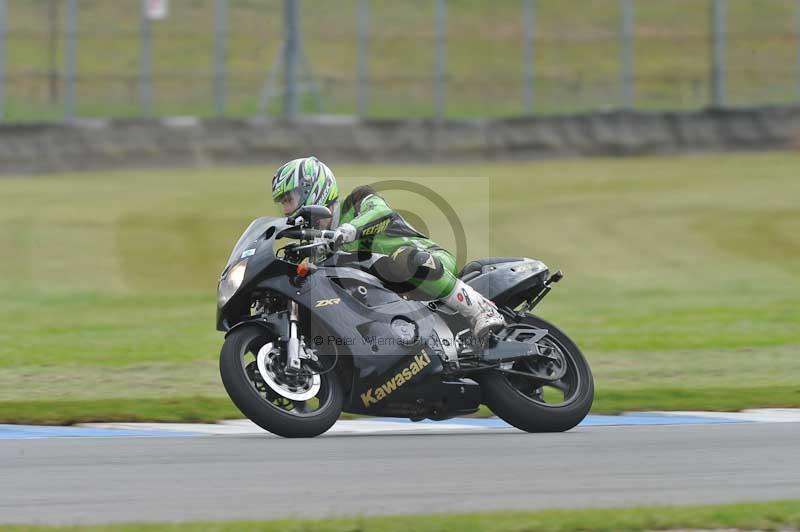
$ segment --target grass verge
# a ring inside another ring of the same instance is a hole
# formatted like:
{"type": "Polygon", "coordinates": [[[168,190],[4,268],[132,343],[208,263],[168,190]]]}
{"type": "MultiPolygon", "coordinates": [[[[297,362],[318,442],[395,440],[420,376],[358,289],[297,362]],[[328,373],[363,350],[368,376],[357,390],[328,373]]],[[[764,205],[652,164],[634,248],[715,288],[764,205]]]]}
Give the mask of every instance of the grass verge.
{"type": "Polygon", "coordinates": [[[535,512],[502,512],[434,515],[392,516],[315,520],[282,520],[255,522],[205,522],[174,524],[128,524],[70,527],[8,526],[7,531],[22,532],[71,530],[102,531],[163,530],[184,532],[192,530],[215,531],[252,530],[289,532],[294,531],[348,532],[441,531],[457,530],[462,532],[479,531],[523,531],[544,530],[565,532],[576,531],[628,531],[682,529],[708,530],[712,529],[787,530],[800,528],[800,500],[708,506],[648,507],[621,509],[550,510],[535,512]]]}
{"type": "MultiPolygon", "coordinates": [[[[171,397],[163,399],[146,398],[138,399],[107,399],[68,401],[64,400],[38,401],[0,401],[0,423],[65,425],[93,422],[214,422],[219,420],[243,417],[229,399],[213,397],[171,397]]],[[[592,410],[594,414],[616,414],[627,411],[656,410],[674,410],[737,411],[757,405],[761,407],[800,407],[800,385],[794,386],[769,386],[749,388],[659,389],[646,389],[598,391],[592,410]]],[[[487,417],[493,415],[486,407],[482,407],[475,417],[487,417]]],[[[359,416],[343,414],[343,419],[351,419],[359,416]]]]}
{"type": "MultiPolygon", "coordinates": [[[[598,386],[596,413],[638,409],[725,409],[799,405],[796,377],[800,372],[800,204],[800,156],[794,152],[693,157],[613,159],[413,166],[335,166],[340,186],[345,192],[360,184],[400,179],[429,187],[445,198],[461,222],[468,245],[457,245],[453,229],[441,209],[425,198],[403,190],[386,190],[387,200],[444,248],[459,249],[465,260],[489,256],[530,256],[566,272],[566,278],[535,311],[571,336],[587,356],[598,386]]],[[[216,281],[236,239],[253,217],[276,212],[269,198],[260,193],[275,169],[258,167],[103,172],[0,180],[0,250],[0,419],[60,423],[105,419],[206,420],[239,415],[224,396],[216,361],[223,336],[214,329],[216,281]]]]}

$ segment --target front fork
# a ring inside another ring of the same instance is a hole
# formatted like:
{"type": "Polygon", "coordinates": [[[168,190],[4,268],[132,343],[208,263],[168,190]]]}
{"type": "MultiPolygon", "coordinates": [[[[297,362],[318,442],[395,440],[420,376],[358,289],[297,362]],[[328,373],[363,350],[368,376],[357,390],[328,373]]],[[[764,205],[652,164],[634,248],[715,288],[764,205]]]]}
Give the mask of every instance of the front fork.
{"type": "Polygon", "coordinates": [[[288,310],[289,312],[289,321],[287,345],[287,356],[286,371],[290,373],[296,373],[300,371],[301,367],[301,347],[300,338],[298,332],[299,310],[297,302],[289,300],[288,310]]]}

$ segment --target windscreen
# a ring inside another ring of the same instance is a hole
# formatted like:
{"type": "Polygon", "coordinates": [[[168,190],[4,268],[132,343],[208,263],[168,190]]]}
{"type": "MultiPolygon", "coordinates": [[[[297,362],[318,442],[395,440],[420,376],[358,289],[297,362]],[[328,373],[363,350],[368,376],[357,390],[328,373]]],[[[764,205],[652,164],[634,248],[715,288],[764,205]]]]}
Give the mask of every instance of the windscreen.
{"type": "Polygon", "coordinates": [[[259,217],[252,222],[240,237],[231,254],[226,265],[226,270],[233,264],[242,259],[242,255],[245,250],[255,247],[255,243],[266,231],[270,226],[277,225],[285,225],[285,218],[269,217],[259,217]]]}

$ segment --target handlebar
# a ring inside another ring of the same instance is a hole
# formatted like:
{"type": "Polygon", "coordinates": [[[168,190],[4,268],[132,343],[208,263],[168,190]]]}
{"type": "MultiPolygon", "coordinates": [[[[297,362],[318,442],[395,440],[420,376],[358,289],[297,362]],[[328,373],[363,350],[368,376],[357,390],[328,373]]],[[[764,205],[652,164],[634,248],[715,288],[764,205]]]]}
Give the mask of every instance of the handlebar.
{"type": "Polygon", "coordinates": [[[293,228],[282,231],[279,235],[280,238],[286,238],[304,241],[316,241],[311,243],[300,245],[294,243],[282,248],[300,257],[316,255],[320,249],[330,252],[334,251],[340,242],[334,241],[335,236],[335,232],[330,230],[322,230],[307,228],[302,229],[298,228],[293,228]]]}
{"type": "Polygon", "coordinates": [[[306,229],[289,229],[282,232],[280,236],[292,239],[303,240],[312,240],[316,238],[320,238],[332,241],[334,238],[335,232],[330,230],[306,229]]]}

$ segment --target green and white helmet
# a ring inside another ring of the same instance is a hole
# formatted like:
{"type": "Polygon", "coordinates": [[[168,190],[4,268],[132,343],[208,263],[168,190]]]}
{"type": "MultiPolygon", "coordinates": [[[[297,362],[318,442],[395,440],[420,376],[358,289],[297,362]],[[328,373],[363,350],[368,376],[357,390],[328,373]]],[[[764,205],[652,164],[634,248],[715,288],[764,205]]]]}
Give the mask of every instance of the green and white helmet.
{"type": "Polygon", "coordinates": [[[296,194],[298,207],[316,205],[326,206],[332,210],[334,226],[338,219],[338,201],[339,195],[338,186],[334,175],[330,168],[313,156],[290,160],[280,167],[276,172],[272,180],[272,196],[274,202],[279,203],[286,194],[296,194]]]}

